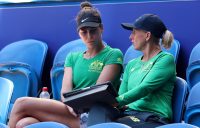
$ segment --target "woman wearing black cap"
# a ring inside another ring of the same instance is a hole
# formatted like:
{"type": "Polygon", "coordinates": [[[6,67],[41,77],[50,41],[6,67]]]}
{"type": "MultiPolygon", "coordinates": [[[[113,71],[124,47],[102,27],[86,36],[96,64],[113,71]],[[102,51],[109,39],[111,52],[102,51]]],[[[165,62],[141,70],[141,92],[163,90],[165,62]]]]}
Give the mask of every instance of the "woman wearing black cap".
{"type": "Polygon", "coordinates": [[[149,14],[145,14],[140,17],[133,23],[123,23],[122,27],[128,30],[131,30],[132,32],[129,38],[133,44],[135,49],[143,52],[142,56],[130,61],[126,67],[123,77],[123,80],[120,86],[119,92],[119,96],[116,98],[118,102],[118,108],[125,109],[125,111],[121,112],[116,111],[114,115],[111,106],[106,108],[108,110],[106,114],[102,112],[106,105],[97,105],[90,110],[89,116],[89,120],[88,125],[91,125],[108,121],[115,121],[126,124],[132,127],[137,128],[153,128],[157,126],[169,123],[172,118],[172,95],[175,82],[175,77],[176,75],[174,59],[172,55],[161,50],[160,41],[161,38],[162,44],[165,48],[170,48],[171,44],[173,40],[173,36],[171,32],[167,28],[157,15],[149,14]],[[96,119],[92,118],[95,115],[102,118],[96,119]],[[99,110],[103,110],[102,111],[98,113],[99,110]],[[109,113],[112,110],[110,116],[109,113]],[[105,115],[109,115],[109,116],[106,117],[105,115]]]}
{"type": "MultiPolygon", "coordinates": [[[[82,8],[78,14],[76,19],[77,23],[77,30],[80,37],[83,41],[87,47],[87,51],[83,52],[72,53],[68,55],[65,64],[65,70],[62,87],[61,94],[61,98],[63,93],[71,91],[73,89],[78,89],[92,85],[102,83],[108,81],[112,81],[115,85],[119,84],[119,80],[122,67],[122,52],[118,49],[114,49],[108,46],[103,44],[102,37],[103,27],[100,15],[97,9],[93,8],[89,2],[83,2],[81,5],[82,8]]],[[[59,122],[65,124],[71,128],[76,128],[80,127],[79,117],[74,113],[73,109],[58,101],[46,99],[42,99],[26,97],[17,100],[12,110],[9,125],[12,128],[21,128],[29,124],[45,121],[54,121],[59,122]]]]}

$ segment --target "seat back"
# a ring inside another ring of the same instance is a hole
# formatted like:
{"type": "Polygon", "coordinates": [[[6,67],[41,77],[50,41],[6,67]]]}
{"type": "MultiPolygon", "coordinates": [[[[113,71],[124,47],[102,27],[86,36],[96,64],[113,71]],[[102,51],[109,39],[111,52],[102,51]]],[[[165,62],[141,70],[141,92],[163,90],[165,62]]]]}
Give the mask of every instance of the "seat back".
{"type": "Polygon", "coordinates": [[[135,50],[133,45],[129,46],[129,47],[125,53],[123,63],[124,69],[130,60],[131,62],[131,60],[136,58],[142,55],[142,52],[137,50],[135,50]]]}
{"type": "Polygon", "coordinates": [[[200,82],[200,60],[198,61],[196,61],[192,63],[187,67],[186,74],[186,79],[188,83],[189,90],[191,90],[192,87],[199,82],[200,82]]]}
{"type": "Polygon", "coordinates": [[[190,54],[189,62],[188,65],[192,64],[192,63],[200,60],[200,55],[199,57],[200,53],[200,41],[192,50],[190,54]]]}
{"type": "Polygon", "coordinates": [[[56,54],[54,58],[53,65],[56,65],[57,63],[64,62],[68,53],[73,52],[83,51],[86,50],[86,46],[85,45],[81,39],[76,39],[78,40],[74,40],[69,42],[65,44],[60,48],[59,49],[56,54]]]}
{"type": "MultiPolygon", "coordinates": [[[[124,63],[123,61],[124,68],[128,63],[129,61],[138,57],[142,55],[142,52],[137,50],[135,50],[133,45],[131,45],[127,50],[124,56],[124,63]]],[[[175,62],[175,63],[177,62],[180,49],[180,45],[179,41],[174,39],[174,40],[170,49],[166,49],[163,47],[161,47],[163,51],[165,51],[172,54],[174,56],[175,62]]]]}
{"type": "Polygon", "coordinates": [[[46,57],[48,47],[47,46],[44,42],[32,39],[25,39],[27,40],[23,40],[12,43],[4,47],[0,52],[0,63],[5,63],[14,61],[15,62],[19,62],[30,65],[33,68],[37,75],[40,80],[42,74],[44,62],[46,57]]]}
{"type": "Polygon", "coordinates": [[[124,124],[119,123],[115,123],[113,122],[111,123],[104,123],[98,124],[91,126],[87,127],[90,128],[131,128],[131,127],[124,124]]]}
{"type": "Polygon", "coordinates": [[[64,62],[60,62],[62,63],[59,63],[52,67],[50,74],[51,80],[51,85],[53,97],[53,99],[57,100],[61,100],[60,92],[61,92],[62,83],[64,72],[64,62]]]}
{"type": "Polygon", "coordinates": [[[2,123],[0,123],[0,128],[10,128],[8,126],[2,123]]]}
{"type": "Polygon", "coordinates": [[[47,45],[43,42],[36,40],[30,39],[26,39],[28,40],[23,40],[12,43],[4,47],[0,52],[0,76],[11,80],[14,84],[14,90],[9,109],[9,113],[12,108],[12,106],[17,98],[24,96],[37,96],[37,92],[40,84],[40,80],[42,73],[44,62],[46,57],[47,49],[47,45]]]}
{"type": "Polygon", "coordinates": [[[13,91],[13,85],[12,81],[9,80],[4,78],[0,77],[0,123],[6,124],[8,116],[9,105],[10,103],[11,98],[13,91]]]}
{"type": "Polygon", "coordinates": [[[190,124],[182,123],[173,123],[175,124],[171,124],[163,125],[155,128],[198,128],[198,127],[190,124]]]}
{"type": "Polygon", "coordinates": [[[62,81],[64,73],[64,65],[66,57],[68,54],[68,53],[72,52],[85,51],[86,49],[86,47],[81,39],[79,39],[69,42],[61,47],[57,52],[54,59],[53,66],[51,70],[50,77],[51,75],[51,85],[52,89],[53,97],[55,100],[60,100],[60,94],[62,83],[62,81]]]}
{"type": "Polygon", "coordinates": [[[183,79],[179,77],[176,77],[176,82],[174,87],[172,101],[173,117],[173,121],[174,123],[178,123],[182,121],[183,116],[183,112],[186,99],[187,93],[188,92],[187,89],[187,82],[183,79]]]}
{"type": "Polygon", "coordinates": [[[174,56],[175,63],[177,63],[178,59],[178,57],[180,49],[180,42],[178,40],[174,39],[172,45],[170,49],[165,49],[163,46],[162,49],[164,51],[170,53],[174,56]]]}
{"type": "Polygon", "coordinates": [[[198,83],[194,86],[193,87],[190,91],[188,98],[186,109],[185,114],[185,122],[191,124],[195,125],[199,127],[200,127],[200,102],[199,98],[200,90],[200,82],[198,83]]]}
{"type": "Polygon", "coordinates": [[[14,89],[12,97],[10,103],[9,112],[10,112],[14,103],[17,98],[25,96],[37,96],[38,84],[38,80],[36,74],[33,69],[29,65],[17,62],[12,62],[10,63],[0,64],[0,77],[6,78],[12,81],[14,85],[14,89]]]}
{"type": "Polygon", "coordinates": [[[57,122],[53,122],[49,121],[51,122],[43,122],[35,123],[24,127],[27,128],[69,128],[69,127],[63,124],[57,122]]]}
{"type": "Polygon", "coordinates": [[[190,90],[196,83],[200,82],[200,55],[199,57],[200,53],[200,43],[198,43],[192,50],[192,51],[190,55],[188,66],[186,72],[186,77],[189,87],[190,90]]]}

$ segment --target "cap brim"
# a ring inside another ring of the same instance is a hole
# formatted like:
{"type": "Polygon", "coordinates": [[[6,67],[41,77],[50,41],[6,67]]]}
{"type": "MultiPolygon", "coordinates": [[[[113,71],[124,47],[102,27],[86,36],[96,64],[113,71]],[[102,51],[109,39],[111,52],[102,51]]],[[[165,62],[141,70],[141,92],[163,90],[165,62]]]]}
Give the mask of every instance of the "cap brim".
{"type": "Polygon", "coordinates": [[[122,23],[121,25],[124,29],[129,30],[131,30],[132,31],[135,27],[133,24],[129,23],[122,23]]]}
{"type": "Polygon", "coordinates": [[[86,23],[82,23],[82,24],[78,26],[78,30],[84,27],[99,27],[100,25],[100,23],[92,22],[84,22],[86,23]]]}

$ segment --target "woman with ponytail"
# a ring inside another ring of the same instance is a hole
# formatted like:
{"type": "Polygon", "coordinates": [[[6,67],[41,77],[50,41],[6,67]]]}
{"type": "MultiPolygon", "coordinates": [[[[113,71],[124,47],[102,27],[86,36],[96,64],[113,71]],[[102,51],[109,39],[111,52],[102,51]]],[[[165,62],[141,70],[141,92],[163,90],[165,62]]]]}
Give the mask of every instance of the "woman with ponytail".
{"type": "Polygon", "coordinates": [[[119,95],[116,99],[118,102],[114,109],[110,106],[102,105],[96,105],[90,110],[89,115],[88,125],[92,125],[96,124],[110,121],[114,121],[126,124],[134,128],[152,128],[169,123],[172,119],[172,98],[173,90],[175,82],[176,75],[174,57],[170,54],[162,51],[160,44],[160,41],[165,48],[170,48],[173,40],[173,36],[171,32],[167,28],[158,16],[153,14],[144,14],[137,19],[132,23],[122,23],[123,28],[131,31],[130,39],[135,49],[143,52],[143,55],[129,62],[126,67],[124,72],[123,79],[119,89],[119,95]],[[97,118],[94,118],[95,114],[97,118]]]}
{"type": "MultiPolygon", "coordinates": [[[[102,37],[103,27],[99,11],[95,8],[88,2],[82,2],[81,5],[81,9],[77,16],[76,20],[77,24],[77,31],[80,37],[88,49],[84,52],[70,53],[67,57],[65,63],[64,75],[62,84],[61,95],[62,101],[63,99],[62,94],[73,90],[74,89],[78,89],[90,86],[96,84],[105,83],[103,82],[111,81],[115,87],[119,86],[120,78],[122,70],[122,53],[119,49],[115,49],[103,44],[102,37]]],[[[9,124],[10,128],[22,128],[30,124],[46,121],[53,121],[61,123],[66,125],[72,128],[80,128],[80,121],[79,116],[72,110],[74,109],[70,107],[61,102],[53,100],[47,99],[43,99],[28,97],[24,97],[18,99],[15,103],[13,109],[11,113],[9,124]]]]}

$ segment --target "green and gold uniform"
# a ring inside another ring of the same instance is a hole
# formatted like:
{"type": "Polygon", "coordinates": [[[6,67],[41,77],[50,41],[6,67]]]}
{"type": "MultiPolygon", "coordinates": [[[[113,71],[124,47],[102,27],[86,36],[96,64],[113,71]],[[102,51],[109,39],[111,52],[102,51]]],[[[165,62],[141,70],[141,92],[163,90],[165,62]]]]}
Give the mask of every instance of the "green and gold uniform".
{"type": "Polygon", "coordinates": [[[172,103],[171,103],[173,91],[176,75],[175,65],[173,56],[170,54],[165,52],[161,52],[155,56],[149,60],[150,61],[144,62],[142,61],[142,57],[137,58],[128,63],[125,70],[122,83],[120,86],[119,93],[119,97],[117,97],[120,106],[127,105],[129,106],[129,110],[134,110],[152,112],[160,115],[169,119],[173,118],[172,117],[172,103]]]}
{"type": "MultiPolygon", "coordinates": [[[[118,64],[122,66],[123,60],[123,56],[122,52],[118,49],[111,48],[111,47],[107,45],[103,50],[94,57],[89,59],[84,58],[84,52],[80,52],[70,53],[67,57],[65,63],[65,67],[71,67],[73,71],[73,89],[78,89],[90,86],[95,84],[98,79],[98,78],[104,67],[104,66],[112,64],[118,64]]],[[[119,78],[117,81],[115,81],[114,85],[117,86],[120,84],[119,78]]]]}

